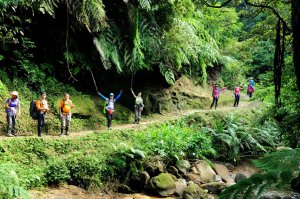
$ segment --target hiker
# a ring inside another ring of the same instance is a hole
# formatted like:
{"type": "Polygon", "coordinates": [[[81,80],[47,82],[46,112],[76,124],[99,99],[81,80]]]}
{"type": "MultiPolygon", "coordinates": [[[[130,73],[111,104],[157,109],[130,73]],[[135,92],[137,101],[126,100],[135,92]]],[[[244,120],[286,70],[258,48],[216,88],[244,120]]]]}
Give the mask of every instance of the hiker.
{"type": "Polygon", "coordinates": [[[36,109],[37,113],[38,129],[38,136],[41,137],[42,135],[42,131],[45,121],[45,117],[49,109],[48,103],[46,99],[46,94],[44,91],[41,95],[41,99],[40,100],[36,100],[36,109]]]}
{"type": "Polygon", "coordinates": [[[68,135],[68,131],[70,126],[71,116],[71,110],[76,107],[75,106],[71,100],[69,98],[69,94],[65,92],[64,97],[60,102],[59,109],[59,111],[61,119],[61,135],[59,136],[63,136],[64,134],[64,129],[65,131],[65,135],[69,136],[68,135]]]}
{"type": "Polygon", "coordinates": [[[249,82],[252,87],[254,87],[255,83],[253,79],[254,78],[250,78],[248,82],[249,82]]]}
{"type": "Polygon", "coordinates": [[[7,122],[7,136],[11,137],[13,136],[17,136],[16,131],[17,115],[18,117],[21,115],[20,102],[18,98],[18,93],[17,91],[13,91],[10,93],[11,97],[6,102],[5,108],[7,115],[6,114],[7,122]]]}
{"type": "Polygon", "coordinates": [[[140,91],[137,96],[135,94],[132,88],[131,91],[135,99],[135,107],[134,105],[135,111],[135,122],[133,123],[138,124],[139,124],[139,123],[141,119],[141,113],[143,109],[144,106],[142,96],[141,98],[142,94],[140,91]]]}
{"type": "Polygon", "coordinates": [[[107,126],[108,130],[111,130],[111,126],[113,117],[114,107],[115,102],[120,98],[122,94],[122,90],[121,89],[119,93],[114,99],[114,94],[112,93],[110,93],[109,98],[106,97],[99,92],[98,93],[99,96],[105,101],[106,101],[106,106],[105,106],[107,121],[107,126]]]}
{"type": "Polygon", "coordinates": [[[252,98],[254,90],[254,87],[249,83],[248,82],[247,93],[249,96],[249,98],[252,98]]]}
{"type": "Polygon", "coordinates": [[[210,108],[211,110],[214,105],[215,105],[215,109],[216,109],[219,97],[219,93],[220,91],[217,83],[213,82],[212,83],[213,90],[212,93],[213,101],[210,108]]]}
{"type": "Polygon", "coordinates": [[[240,98],[240,93],[241,87],[240,89],[240,84],[237,84],[234,90],[234,93],[235,99],[233,107],[238,107],[240,98]]]}

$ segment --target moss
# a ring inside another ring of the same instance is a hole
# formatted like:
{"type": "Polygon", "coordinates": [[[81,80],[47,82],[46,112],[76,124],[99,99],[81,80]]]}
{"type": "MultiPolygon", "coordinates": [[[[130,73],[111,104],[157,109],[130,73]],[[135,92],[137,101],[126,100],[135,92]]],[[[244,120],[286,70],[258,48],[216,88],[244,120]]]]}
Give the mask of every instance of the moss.
{"type": "Polygon", "coordinates": [[[162,190],[171,189],[176,187],[175,182],[171,175],[167,173],[163,173],[153,178],[152,182],[155,188],[162,189],[162,190]]]}

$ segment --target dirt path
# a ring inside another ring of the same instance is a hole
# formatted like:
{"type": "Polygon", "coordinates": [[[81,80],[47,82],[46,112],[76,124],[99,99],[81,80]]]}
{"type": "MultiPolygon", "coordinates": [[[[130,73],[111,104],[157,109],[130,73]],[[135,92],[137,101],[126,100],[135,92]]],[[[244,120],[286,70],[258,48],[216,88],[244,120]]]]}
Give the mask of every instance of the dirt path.
{"type": "MultiPolygon", "coordinates": [[[[233,111],[231,112],[246,111],[254,107],[258,107],[262,104],[260,102],[254,101],[249,102],[247,95],[242,95],[240,102],[239,107],[232,107],[230,102],[225,102],[220,100],[219,104],[216,110],[207,108],[208,109],[195,109],[178,111],[164,114],[154,114],[149,117],[145,117],[140,124],[112,124],[112,131],[116,131],[128,129],[139,130],[145,128],[150,125],[154,124],[163,123],[169,121],[173,121],[183,116],[191,115],[195,113],[218,112],[224,112],[233,111]]],[[[72,132],[69,133],[69,136],[65,136],[61,137],[58,135],[44,135],[43,138],[62,138],[66,139],[71,138],[85,136],[95,132],[99,133],[102,132],[107,131],[107,127],[101,127],[103,128],[97,129],[84,131],[72,132]]],[[[0,140],[7,139],[14,139],[17,137],[10,137],[0,136],[0,140]]],[[[16,138],[33,137],[38,137],[35,135],[30,135],[26,136],[19,136],[16,138]]]]}

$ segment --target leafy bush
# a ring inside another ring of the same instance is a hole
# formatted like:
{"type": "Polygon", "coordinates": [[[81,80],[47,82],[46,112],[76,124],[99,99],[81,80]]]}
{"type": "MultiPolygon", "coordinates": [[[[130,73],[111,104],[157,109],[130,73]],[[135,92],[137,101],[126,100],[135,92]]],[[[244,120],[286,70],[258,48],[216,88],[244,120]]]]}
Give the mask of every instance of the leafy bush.
{"type": "Polygon", "coordinates": [[[60,159],[52,159],[48,160],[49,164],[48,163],[47,170],[45,176],[49,184],[60,184],[58,183],[64,182],[70,179],[70,172],[67,166],[65,161],[60,159]]]}
{"type": "Polygon", "coordinates": [[[17,165],[6,163],[8,164],[0,164],[0,197],[3,199],[9,199],[20,198],[25,199],[29,198],[29,197],[25,189],[21,185],[19,177],[16,172],[13,168],[17,166],[17,165]]]}
{"type": "Polygon", "coordinates": [[[147,154],[155,155],[159,155],[164,158],[173,160],[175,161],[179,159],[188,158],[203,158],[203,157],[215,155],[215,151],[212,146],[212,142],[211,137],[206,130],[198,130],[195,128],[191,128],[186,125],[181,124],[163,124],[159,126],[153,126],[149,128],[145,131],[137,135],[138,144],[142,150],[147,152],[147,154]]]}
{"type": "Polygon", "coordinates": [[[109,165],[106,170],[106,174],[111,178],[116,177],[118,176],[119,180],[124,183],[128,183],[130,179],[137,175],[138,172],[144,170],[144,165],[145,153],[142,151],[129,146],[124,143],[120,143],[119,147],[116,147],[112,157],[109,158],[108,161],[107,165],[109,165]]]}

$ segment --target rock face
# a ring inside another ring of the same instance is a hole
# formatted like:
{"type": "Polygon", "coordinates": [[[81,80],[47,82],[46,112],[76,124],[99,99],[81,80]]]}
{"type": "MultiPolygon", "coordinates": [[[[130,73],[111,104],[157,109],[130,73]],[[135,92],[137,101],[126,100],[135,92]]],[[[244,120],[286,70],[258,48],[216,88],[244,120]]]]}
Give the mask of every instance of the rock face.
{"type": "Polygon", "coordinates": [[[151,189],[156,193],[163,197],[170,196],[174,194],[176,190],[176,186],[175,181],[173,176],[167,173],[162,173],[157,176],[151,179],[150,182],[151,189]]]}
{"type": "Polygon", "coordinates": [[[181,173],[185,175],[186,175],[188,170],[189,170],[191,166],[189,162],[186,160],[180,160],[182,161],[178,161],[176,164],[176,166],[181,173]]]}
{"type": "Polygon", "coordinates": [[[181,198],[186,199],[208,199],[208,196],[206,191],[200,188],[197,184],[192,183],[187,187],[186,188],[183,193],[183,197],[181,198]]]}
{"type": "Polygon", "coordinates": [[[206,161],[202,160],[196,164],[196,165],[194,169],[192,169],[195,173],[199,175],[201,180],[202,181],[206,183],[214,182],[216,178],[216,173],[214,171],[206,161]]]}

